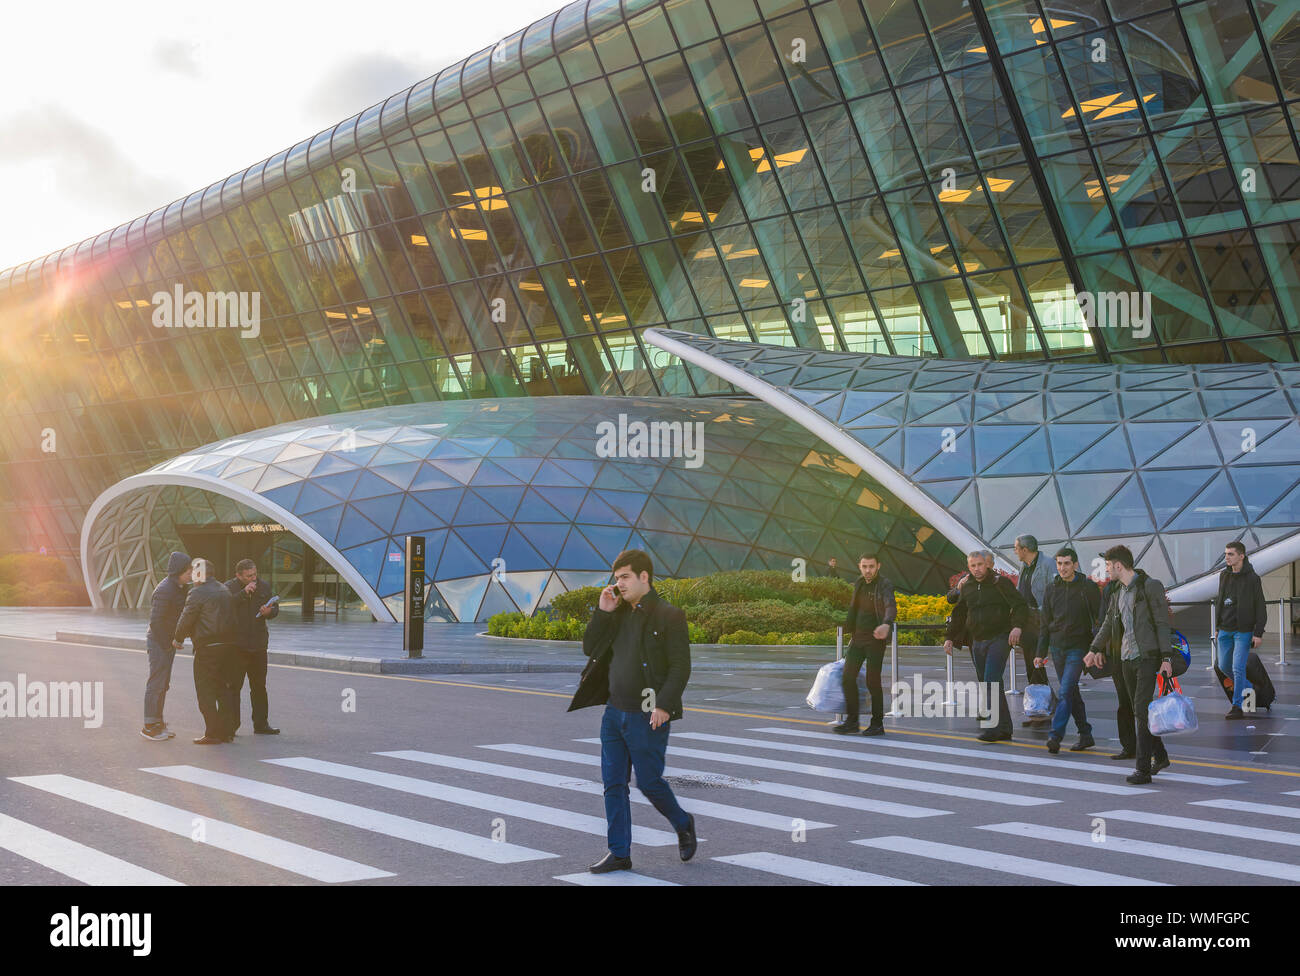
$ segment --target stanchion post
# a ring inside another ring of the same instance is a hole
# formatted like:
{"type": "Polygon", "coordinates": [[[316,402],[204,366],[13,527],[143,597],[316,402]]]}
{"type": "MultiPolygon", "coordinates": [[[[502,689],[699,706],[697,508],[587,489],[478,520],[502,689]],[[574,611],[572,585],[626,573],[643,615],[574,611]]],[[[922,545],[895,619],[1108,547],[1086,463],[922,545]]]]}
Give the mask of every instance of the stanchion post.
{"type": "Polygon", "coordinates": [[[952,655],[945,653],[946,663],[945,700],[943,703],[945,710],[945,717],[950,717],[954,714],[955,702],[953,698],[953,664],[952,655]]]}
{"type": "MultiPolygon", "coordinates": [[[[836,661],[843,660],[843,625],[837,627],[836,661]]],[[[836,724],[841,724],[845,719],[844,713],[837,713],[836,720],[836,724]]]]}
{"type": "Polygon", "coordinates": [[[1210,633],[1209,640],[1210,648],[1209,663],[1205,670],[1214,671],[1214,663],[1217,658],[1217,641],[1216,610],[1215,603],[1212,599],[1209,604],[1210,608],[1210,633]]]}
{"type": "Polygon", "coordinates": [[[1286,620],[1287,612],[1287,600],[1283,598],[1279,600],[1279,658],[1276,663],[1278,666],[1287,666],[1286,656],[1287,624],[1286,620]]]}
{"type": "Polygon", "coordinates": [[[1007,694],[1014,695],[1021,694],[1017,689],[1017,663],[1019,656],[1019,645],[1011,646],[1009,657],[1010,679],[1007,694]]]}
{"type": "Polygon", "coordinates": [[[894,690],[898,683],[898,657],[897,630],[896,626],[891,626],[891,681],[889,693],[893,703],[888,714],[896,717],[903,714],[899,706],[894,690]]]}

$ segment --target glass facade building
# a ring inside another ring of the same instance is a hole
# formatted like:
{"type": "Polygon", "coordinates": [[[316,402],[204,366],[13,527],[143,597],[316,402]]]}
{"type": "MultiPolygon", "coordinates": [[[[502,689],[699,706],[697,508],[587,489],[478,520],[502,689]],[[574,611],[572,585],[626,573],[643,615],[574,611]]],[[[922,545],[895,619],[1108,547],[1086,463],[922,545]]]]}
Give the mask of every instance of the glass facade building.
{"type": "Polygon", "coordinates": [[[646,343],[646,328],[821,352],[1107,366],[1295,362],[1300,313],[1300,7],[1292,0],[1083,0],[1047,5],[1028,0],[597,0],[578,2],[292,148],[139,219],[0,275],[4,424],[0,431],[0,530],[15,549],[45,547],[77,561],[86,512],[110,486],[201,447],[273,426],[382,407],[523,396],[734,397],[742,391],[709,370],[646,343]],[[156,328],[157,294],[258,295],[259,329],[156,328]]]}

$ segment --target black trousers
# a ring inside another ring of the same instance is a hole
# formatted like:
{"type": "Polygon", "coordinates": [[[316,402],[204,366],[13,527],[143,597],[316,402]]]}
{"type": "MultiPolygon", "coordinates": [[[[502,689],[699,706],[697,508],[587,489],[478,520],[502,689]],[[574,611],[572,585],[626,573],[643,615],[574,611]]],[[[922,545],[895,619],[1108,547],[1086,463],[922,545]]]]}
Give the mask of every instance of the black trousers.
{"type": "Polygon", "coordinates": [[[1026,678],[1026,684],[1049,684],[1046,667],[1034,668],[1034,659],[1038,651],[1040,633],[1026,629],[1022,633],[1021,643],[1020,641],[1022,659],[1024,663],[1026,678]]]}
{"type": "Polygon", "coordinates": [[[231,734],[240,726],[241,697],[245,677],[248,681],[253,725],[255,729],[268,728],[269,705],[266,685],[268,666],[267,651],[252,651],[237,647],[230,654],[229,682],[233,693],[232,717],[233,723],[231,734]]]}
{"type": "Polygon", "coordinates": [[[1169,757],[1160,737],[1150,734],[1147,718],[1149,705],[1153,699],[1156,687],[1156,678],[1160,665],[1160,658],[1144,657],[1133,660],[1121,661],[1125,683],[1132,696],[1132,710],[1135,717],[1136,735],[1136,771],[1149,774],[1153,757],[1162,762],[1169,757]]]}
{"type": "Polygon", "coordinates": [[[233,734],[238,724],[238,694],[231,689],[229,677],[231,667],[230,660],[232,654],[237,653],[235,648],[221,644],[195,644],[194,663],[194,680],[199,709],[204,719],[206,736],[214,738],[225,738],[233,734]]]}
{"type": "Polygon", "coordinates": [[[857,684],[857,675],[865,660],[866,666],[866,684],[871,700],[873,726],[883,724],[884,713],[881,674],[886,642],[873,638],[864,641],[852,640],[845,654],[845,663],[842,676],[842,687],[846,702],[846,720],[851,723],[857,722],[859,715],[859,696],[857,684]]]}
{"type": "Polygon", "coordinates": [[[1118,701],[1116,716],[1122,752],[1137,755],[1137,736],[1133,704],[1133,695],[1126,678],[1123,663],[1116,657],[1112,662],[1112,674],[1118,701]]]}

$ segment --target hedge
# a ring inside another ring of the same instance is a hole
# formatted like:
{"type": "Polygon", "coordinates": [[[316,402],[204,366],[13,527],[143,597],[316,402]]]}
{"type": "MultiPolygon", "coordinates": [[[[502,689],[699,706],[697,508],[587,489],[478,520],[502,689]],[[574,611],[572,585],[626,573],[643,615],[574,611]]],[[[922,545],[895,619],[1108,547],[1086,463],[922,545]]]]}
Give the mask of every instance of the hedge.
{"type": "Polygon", "coordinates": [[[85,606],[89,604],[84,586],[69,579],[66,566],[59,557],[37,554],[17,553],[0,556],[0,606],[85,606]]]}

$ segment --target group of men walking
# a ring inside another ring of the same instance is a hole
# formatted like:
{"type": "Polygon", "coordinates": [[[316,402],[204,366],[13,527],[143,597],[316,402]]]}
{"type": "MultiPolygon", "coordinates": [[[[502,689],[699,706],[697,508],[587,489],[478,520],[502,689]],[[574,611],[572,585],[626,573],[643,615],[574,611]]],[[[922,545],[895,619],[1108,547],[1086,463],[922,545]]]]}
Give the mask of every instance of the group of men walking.
{"type": "MultiPolygon", "coordinates": [[[[1014,544],[1022,568],[1016,583],[995,571],[993,553],[981,549],[968,554],[967,570],[946,596],[953,607],[945,633],[944,651],[951,656],[954,646],[969,646],[977,678],[990,688],[990,705],[996,705],[996,723],[979,734],[980,741],[995,742],[1012,739],[1012,723],[1002,679],[1013,648],[1021,648],[1028,684],[1048,684],[1046,665],[1051,660],[1061,687],[1049,716],[1027,718],[1023,725],[1048,729],[1047,751],[1057,755],[1072,717],[1079,737],[1069,751],[1083,751],[1096,744],[1078,685],[1083,672],[1113,679],[1118,699],[1117,718],[1121,748],[1111,759],[1136,761],[1128,782],[1143,785],[1171,763],[1163,741],[1149,730],[1146,714],[1160,683],[1172,677],[1174,648],[1171,638],[1170,612],[1163,583],[1135,566],[1132,551],[1120,544],[1103,552],[1108,580],[1103,588],[1080,571],[1078,553],[1067,545],[1046,559],[1033,535],[1021,535],[1014,544]]],[[[898,615],[893,585],[880,574],[880,560],[873,554],[863,554],[844,628],[851,637],[841,678],[847,717],[832,730],[840,734],[882,735],[885,710],[881,674],[885,645],[898,615]],[[860,729],[857,676],[864,663],[873,716],[867,729],[860,729]]],[[[1225,546],[1225,560],[1216,601],[1218,667],[1232,678],[1233,697],[1227,719],[1244,718],[1243,701],[1251,686],[1245,676],[1250,650],[1260,644],[1268,616],[1260,578],[1250,567],[1243,542],[1234,541],[1225,546]]]]}
{"type": "Polygon", "coordinates": [[[193,740],[195,744],[208,745],[232,742],[240,725],[240,695],[247,679],[255,734],[278,734],[280,730],[269,725],[269,703],[266,689],[268,634],[267,621],[279,615],[278,599],[272,596],[270,584],[258,578],[257,566],[250,558],[239,561],[233,578],[223,583],[216,578],[215,565],[204,559],[191,560],[184,552],[171,552],[166,575],[152,595],[149,627],[146,639],[149,665],[144,704],[144,724],[140,735],[158,742],[175,737],[162,717],[175,654],[189,638],[194,647],[194,683],[200,711],[205,721],[204,735],[193,740]]]}

